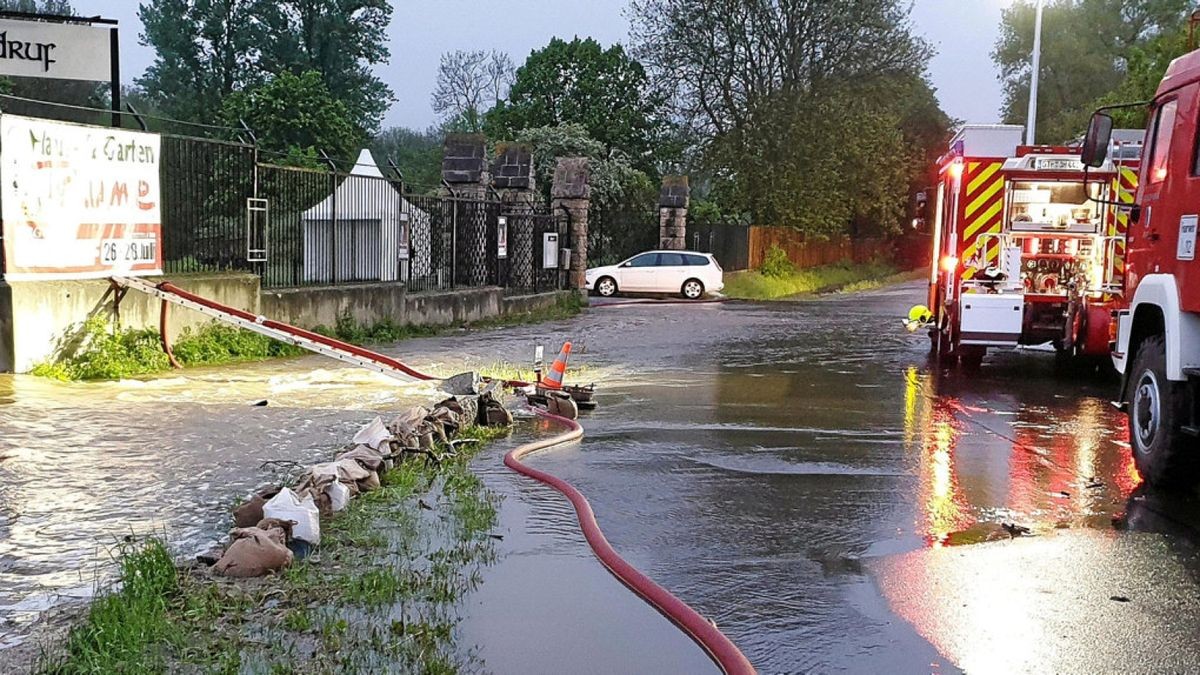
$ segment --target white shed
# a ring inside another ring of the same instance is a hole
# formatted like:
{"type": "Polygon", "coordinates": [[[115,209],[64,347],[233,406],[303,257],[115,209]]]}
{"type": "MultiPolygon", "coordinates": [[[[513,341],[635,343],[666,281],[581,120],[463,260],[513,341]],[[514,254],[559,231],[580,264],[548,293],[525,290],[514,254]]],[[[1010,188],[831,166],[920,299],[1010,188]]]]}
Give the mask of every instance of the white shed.
{"type": "Polygon", "coordinates": [[[352,171],[324,200],[305,211],[301,217],[303,236],[303,282],[402,281],[408,279],[410,263],[414,275],[428,274],[430,216],[404,199],[393,183],[384,178],[369,150],[363,149],[352,171]]]}

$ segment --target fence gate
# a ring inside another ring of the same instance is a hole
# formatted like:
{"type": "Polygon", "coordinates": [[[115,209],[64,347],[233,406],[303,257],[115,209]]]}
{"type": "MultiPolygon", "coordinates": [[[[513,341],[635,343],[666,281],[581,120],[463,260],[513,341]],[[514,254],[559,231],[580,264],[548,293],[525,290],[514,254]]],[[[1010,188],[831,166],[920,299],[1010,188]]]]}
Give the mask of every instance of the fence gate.
{"type": "Polygon", "coordinates": [[[268,199],[249,197],[246,201],[246,258],[248,262],[264,263],[268,261],[269,255],[269,247],[267,227],[269,220],[269,203],[268,199]]]}

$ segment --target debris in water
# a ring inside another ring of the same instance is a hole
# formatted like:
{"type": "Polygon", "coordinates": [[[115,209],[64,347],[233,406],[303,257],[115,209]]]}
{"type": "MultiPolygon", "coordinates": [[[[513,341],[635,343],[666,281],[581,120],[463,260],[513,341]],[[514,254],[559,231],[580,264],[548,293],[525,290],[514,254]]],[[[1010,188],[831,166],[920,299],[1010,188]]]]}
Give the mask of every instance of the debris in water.
{"type": "Polygon", "coordinates": [[[269,400],[263,399],[252,404],[253,407],[267,407],[269,404],[269,400]]]}
{"type": "Polygon", "coordinates": [[[1002,523],[1001,526],[1009,535],[1011,539],[1020,536],[1028,536],[1031,532],[1030,528],[1011,523],[1002,523]]]}
{"type": "Polygon", "coordinates": [[[418,499],[418,504],[419,508],[425,510],[433,510],[433,507],[431,506],[422,499],[418,499]]]}
{"type": "Polygon", "coordinates": [[[1126,596],[1112,595],[1114,596],[1110,596],[1110,600],[1118,602],[1130,602],[1130,598],[1126,596]]]}

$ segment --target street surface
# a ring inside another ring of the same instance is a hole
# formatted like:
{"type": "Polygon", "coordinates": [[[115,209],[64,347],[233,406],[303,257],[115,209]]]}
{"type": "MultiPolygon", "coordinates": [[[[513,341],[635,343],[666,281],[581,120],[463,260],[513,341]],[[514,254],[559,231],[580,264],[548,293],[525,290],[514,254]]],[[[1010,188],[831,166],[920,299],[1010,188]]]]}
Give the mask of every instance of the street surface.
{"type": "MultiPolygon", "coordinates": [[[[409,341],[384,350],[416,365],[450,372],[500,361],[527,363],[538,341],[553,355],[564,338],[576,343],[567,381],[597,381],[601,408],[582,417],[587,434],[582,445],[546,451],[526,461],[570,480],[588,496],[611,543],[631,562],[719,625],[763,672],[1185,672],[1200,664],[1200,508],[1193,499],[1148,492],[1139,484],[1125,445],[1124,418],[1107,405],[1114,385],[1106,380],[1056,375],[1050,354],[1014,353],[989,356],[979,374],[936,373],[926,361],[927,340],[904,332],[899,320],[924,294],[919,283],[879,291],[773,304],[642,304],[597,308],[569,322],[409,341]],[[1014,539],[1004,524],[1030,530],[1014,539]]],[[[264,459],[313,460],[342,442],[373,414],[432,395],[312,357],[194,372],[141,384],[60,385],[25,377],[0,376],[0,618],[18,627],[61,594],[86,594],[103,553],[100,545],[128,531],[161,528],[186,551],[220,535],[229,502],[268,477],[259,466],[264,459]]],[[[707,664],[696,648],[604,572],[582,541],[567,503],[552,491],[500,467],[504,444],[483,453],[476,465],[489,485],[503,495],[501,558],[464,609],[464,648],[477,641],[484,668],[502,672],[629,672],[695,672],[707,664]]]]}

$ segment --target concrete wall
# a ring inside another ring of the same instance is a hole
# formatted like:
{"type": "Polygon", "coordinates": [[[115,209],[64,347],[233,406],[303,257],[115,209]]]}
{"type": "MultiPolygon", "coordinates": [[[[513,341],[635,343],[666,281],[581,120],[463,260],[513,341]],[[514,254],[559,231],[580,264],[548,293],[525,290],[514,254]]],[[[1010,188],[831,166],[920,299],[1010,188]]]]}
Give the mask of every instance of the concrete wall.
{"type": "MultiPolygon", "coordinates": [[[[571,291],[507,297],[500,288],[491,287],[407,294],[401,285],[387,283],[260,292],[259,277],[246,274],[222,274],[172,277],[172,281],[183,289],[231,306],[305,328],[321,325],[332,327],[347,313],[357,324],[368,326],[387,320],[399,325],[446,325],[473,322],[505,315],[531,312],[553,306],[559,297],[571,291]]],[[[112,314],[113,294],[107,280],[38,282],[0,282],[0,372],[28,372],[36,363],[57,357],[69,348],[80,324],[95,313],[112,314]]],[[[119,303],[120,324],[127,328],[159,328],[160,300],[132,290],[119,303]]],[[[168,335],[175,340],[184,329],[198,327],[212,320],[201,314],[172,304],[169,317],[168,335]]]]}
{"type": "MultiPolygon", "coordinates": [[[[55,357],[64,349],[69,350],[80,323],[99,312],[110,316],[113,311],[113,292],[107,280],[79,280],[75,281],[0,282],[0,372],[26,372],[39,362],[55,357]]],[[[171,279],[181,288],[241,309],[258,312],[259,300],[259,278],[252,275],[223,274],[184,276],[171,279]]],[[[148,295],[130,291],[116,308],[122,326],[130,328],[159,328],[160,301],[148,295]]],[[[175,339],[184,329],[206,323],[210,320],[201,314],[178,307],[171,307],[168,335],[175,339]]]]}
{"type": "Polygon", "coordinates": [[[498,288],[476,288],[463,290],[416,293],[409,294],[400,286],[392,284],[368,284],[351,286],[278,290],[262,293],[262,314],[277,320],[307,328],[323,325],[333,327],[341,316],[348,315],[359,325],[369,325],[389,320],[398,325],[442,325],[475,321],[501,315],[503,291],[498,288]]]}

